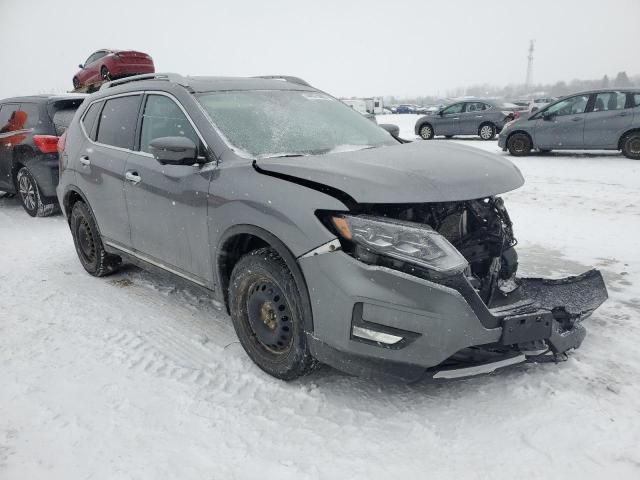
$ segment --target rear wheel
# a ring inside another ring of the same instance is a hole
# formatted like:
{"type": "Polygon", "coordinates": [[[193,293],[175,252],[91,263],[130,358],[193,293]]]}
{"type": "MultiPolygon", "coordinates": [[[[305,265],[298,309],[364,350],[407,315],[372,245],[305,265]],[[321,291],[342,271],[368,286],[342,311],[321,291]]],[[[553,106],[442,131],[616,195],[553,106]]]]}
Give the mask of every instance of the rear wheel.
{"type": "Polygon", "coordinates": [[[39,216],[40,217],[49,216],[56,212],[57,208],[57,202],[43,198],[36,181],[32,174],[26,167],[21,167],[16,176],[16,185],[21,203],[26,212],[33,217],[39,216]]]}
{"type": "Polygon", "coordinates": [[[494,138],[496,134],[496,126],[490,123],[486,123],[481,125],[480,126],[478,132],[479,135],[482,140],[490,140],[494,138]]]}
{"type": "Polygon", "coordinates": [[[507,144],[507,148],[511,155],[518,156],[524,156],[530,153],[532,147],[530,138],[526,134],[520,133],[515,133],[508,139],[507,144]]]}
{"type": "Polygon", "coordinates": [[[121,262],[120,257],[110,254],[105,251],[96,225],[92,215],[87,206],[84,202],[78,201],[73,206],[69,222],[74,243],[77,253],[81,263],[87,272],[94,276],[99,277],[107,275],[116,271],[121,262]]]}
{"type": "Polygon", "coordinates": [[[112,80],[112,77],[107,67],[106,66],[102,66],[101,69],[101,77],[104,82],[108,82],[112,80]]]}
{"type": "Polygon", "coordinates": [[[229,290],[230,311],[234,327],[241,344],[251,359],[263,370],[273,376],[285,380],[291,380],[311,372],[318,363],[311,355],[304,330],[304,322],[301,296],[292,275],[282,258],[272,248],[261,248],[242,257],[232,271],[229,290]]]}
{"type": "Polygon", "coordinates": [[[420,137],[425,140],[429,140],[433,138],[434,136],[434,132],[432,126],[429,124],[425,124],[420,127],[419,132],[420,137]]]}
{"type": "Polygon", "coordinates": [[[622,153],[628,158],[638,160],[640,159],[640,132],[632,132],[624,137],[622,141],[622,153]]]}
{"type": "Polygon", "coordinates": [[[80,80],[76,77],[74,77],[73,80],[73,86],[75,90],[77,90],[81,88],[80,80]]]}

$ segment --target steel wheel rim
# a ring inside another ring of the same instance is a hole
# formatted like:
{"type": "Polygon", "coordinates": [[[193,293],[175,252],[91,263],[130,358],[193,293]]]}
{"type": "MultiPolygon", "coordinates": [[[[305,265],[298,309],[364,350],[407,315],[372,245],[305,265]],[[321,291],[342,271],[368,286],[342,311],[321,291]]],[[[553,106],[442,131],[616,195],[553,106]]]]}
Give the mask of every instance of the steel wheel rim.
{"type": "Polygon", "coordinates": [[[513,141],[513,147],[514,151],[519,152],[523,152],[525,148],[524,141],[520,139],[517,139],[513,141]]]}
{"type": "Polygon", "coordinates": [[[21,196],[22,200],[24,204],[28,210],[34,210],[36,205],[35,188],[33,184],[30,179],[26,175],[22,175],[19,180],[19,192],[21,196]]]}
{"type": "Polygon", "coordinates": [[[260,281],[253,284],[249,289],[246,305],[249,325],[255,338],[262,348],[272,353],[279,354],[286,353],[291,345],[293,337],[292,333],[293,327],[291,323],[291,311],[282,290],[276,285],[269,281],[260,281]]]}
{"type": "Polygon", "coordinates": [[[96,257],[96,252],[95,241],[87,220],[83,217],[79,223],[76,231],[76,235],[78,239],[79,249],[84,259],[88,263],[92,263],[96,257]]]}
{"type": "Polygon", "coordinates": [[[634,138],[629,141],[629,152],[635,155],[640,154],[640,138],[634,138]]]}

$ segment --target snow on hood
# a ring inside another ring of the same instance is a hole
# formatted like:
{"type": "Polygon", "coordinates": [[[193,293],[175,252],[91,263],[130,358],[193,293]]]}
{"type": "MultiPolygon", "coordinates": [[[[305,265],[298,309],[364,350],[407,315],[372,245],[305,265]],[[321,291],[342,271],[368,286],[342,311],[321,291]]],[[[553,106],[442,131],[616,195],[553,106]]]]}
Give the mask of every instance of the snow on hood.
{"type": "Polygon", "coordinates": [[[308,180],[332,187],[348,194],[358,203],[416,203],[470,200],[504,193],[522,186],[524,182],[522,175],[515,165],[506,158],[452,142],[431,140],[363,150],[302,157],[266,158],[256,160],[258,168],[262,170],[308,180]]]}

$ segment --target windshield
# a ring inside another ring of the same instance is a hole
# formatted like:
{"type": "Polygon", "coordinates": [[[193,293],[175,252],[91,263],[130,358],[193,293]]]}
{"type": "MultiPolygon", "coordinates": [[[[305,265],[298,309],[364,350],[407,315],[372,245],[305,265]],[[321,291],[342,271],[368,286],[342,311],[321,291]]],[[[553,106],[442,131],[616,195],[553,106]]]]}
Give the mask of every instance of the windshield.
{"type": "Polygon", "coordinates": [[[398,144],[387,132],[341,102],[325,94],[313,91],[263,90],[257,91],[230,91],[201,94],[198,99],[217,127],[238,154],[257,158],[281,156],[314,155],[347,151],[398,144]]]}

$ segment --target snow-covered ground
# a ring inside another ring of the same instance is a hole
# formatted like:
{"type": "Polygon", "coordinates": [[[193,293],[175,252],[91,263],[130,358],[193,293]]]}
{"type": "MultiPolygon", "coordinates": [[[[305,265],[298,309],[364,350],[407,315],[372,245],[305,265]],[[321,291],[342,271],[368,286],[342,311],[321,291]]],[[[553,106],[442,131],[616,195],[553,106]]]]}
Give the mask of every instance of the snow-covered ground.
{"type": "MultiPolygon", "coordinates": [[[[327,368],[296,382],[284,383],[267,376],[251,363],[237,342],[228,316],[202,290],[130,267],[111,277],[96,279],[85,273],[77,260],[70,234],[62,217],[31,219],[14,200],[0,199],[0,480],[73,479],[237,479],[518,478],[640,479],[640,201],[640,164],[612,152],[536,155],[515,161],[527,179],[525,187],[504,196],[516,229],[523,273],[550,276],[578,273],[595,265],[604,272],[611,297],[586,323],[589,333],[582,347],[561,364],[526,365],[489,376],[440,384],[396,385],[353,378],[327,368]]],[[[379,122],[398,123],[404,136],[411,138],[416,115],[379,116],[379,122]]],[[[502,155],[495,141],[455,140],[502,155]]]]}

